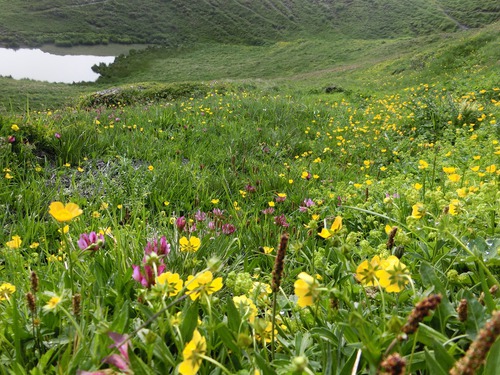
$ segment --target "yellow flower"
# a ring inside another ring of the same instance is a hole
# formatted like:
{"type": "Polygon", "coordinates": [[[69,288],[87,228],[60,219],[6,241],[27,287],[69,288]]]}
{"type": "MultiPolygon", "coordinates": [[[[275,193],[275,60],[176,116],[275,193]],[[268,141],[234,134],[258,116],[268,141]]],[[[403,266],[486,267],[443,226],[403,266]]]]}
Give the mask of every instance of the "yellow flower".
{"type": "Polygon", "coordinates": [[[268,203],[269,207],[275,207],[275,205],[274,201],[269,201],[268,203]]]}
{"type": "Polygon", "coordinates": [[[5,175],[5,178],[8,179],[13,179],[13,177],[8,171],[5,175]]]}
{"type": "Polygon", "coordinates": [[[421,169],[426,169],[430,166],[429,165],[426,161],[422,160],[419,160],[419,164],[418,168],[421,169]]]}
{"type": "Polygon", "coordinates": [[[211,203],[215,205],[219,203],[219,199],[213,199],[212,198],[211,203]]]}
{"type": "Polygon", "coordinates": [[[425,208],[423,204],[419,202],[412,206],[412,212],[411,216],[414,218],[418,219],[422,218],[425,214],[425,208]]]}
{"type": "Polygon", "coordinates": [[[188,291],[186,292],[193,301],[195,300],[203,294],[206,295],[210,295],[217,291],[221,289],[223,285],[222,278],[220,277],[213,279],[213,275],[211,271],[205,271],[194,276],[192,275],[188,276],[186,283],[186,287],[188,291]]]}
{"type": "Polygon", "coordinates": [[[415,183],[414,186],[415,189],[418,190],[422,189],[423,185],[419,183],[415,183]]]}
{"type": "MultiPolygon", "coordinates": [[[[267,344],[271,342],[272,334],[272,323],[265,320],[261,318],[256,319],[256,320],[254,325],[256,334],[256,338],[259,342],[260,341],[264,340],[267,344]]],[[[279,332],[275,328],[274,333],[275,338],[279,332]]]]}
{"type": "Polygon", "coordinates": [[[257,308],[253,301],[244,295],[239,296],[234,296],[233,301],[236,307],[239,311],[242,318],[247,318],[250,323],[254,322],[257,315],[257,308]]]}
{"type": "Polygon", "coordinates": [[[165,272],[161,274],[156,278],[156,282],[155,287],[160,289],[168,293],[168,296],[175,296],[179,293],[183,286],[183,282],[178,273],[165,272]]]}
{"type": "Polygon", "coordinates": [[[456,169],[455,167],[443,167],[443,171],[447,174],[451,174],[455,173],[456,169]]]}
{"type": "Polygon", "coordinates": [[[151,165],[149,165],[148,168],[149,171],[153,171],[154,169],[155,168],[151,165]]]}
{"type": "Polygon", "coordinates": [[[495,173],[497,169],[495,164],[493,164],[487,167],[486,168],[486,172],[489,173],[495,173]]]}
{"type": "Polygon", "coordinates": [[[197,252],[201,245],[201,240],[198,238],[194,236],[189,237],[189,239],[184,236],[179,240],[180,248],[180,250],[184,252],[197,252]]]}
{"type": "Polygon", "coordinates": [[[35,249],[39,247],[39,243],[38,242],[34,242],[29,246],[31,249],[35,249]]]}
{"type": "Polygon", "coordinates": [[[53,295],[52,296],[45,306],[43,306],[43,310],[46,312],[49,312],[55,310],[62,300],[62,297],[54,294],[52,293],[48,293],[49,295],[53,295]]]}
{"type": "Polygon", "coordinates": [[[269,254],[275,249],[272,247],[265,246],[263,247],[262,248],[265,254],[269,254]]]}
{"type": "Polygon", "coordinates": [[[201,365],[202,360],[201,356],[204,356],[206,352],[206,339],[201,335],[197,329],[194,329],[192,340],[188,342],[183,350],[183,360],[179,367],[179,373],[182,375],[195,375],[198,371],[201,365]]]}
{"type": "Polygon", "coordinates": [[[49,207],[49,213],[59,222],[63,222],[70,221],[76,217],[82,214],[83,212],[76,203],[68,203],[65,205],[62,203],[57,201],[51,203],[49,207]]]}
{"type": "Polygon", "coordinates": [[[405,285],[409,283],[410,279],[409,271],[405,265],[395,256],[391,255],[386,259],[382,260],[380,265],[382,269],[377,272],[377,276],[379,280],[380,285],[385,288],[386,292],[399,292],[403,290],[405,285]]]}
{"type": "Polygon", "coordinates": [[[70,228],[69,225],[65,225],[64,227],[58,229],[58,232],[62,234],[64,234],[68,233],[70,228]]]}
{"type": "Polygon", "coordinates": [[[461,178],[462,177],[458,174],[454,173],[448,175],[448,179],[452,182],[458,182],[461,178]]]}
{"type": "Polygon", "coordinates": [[[16,287],[13,285],[9,283],[2,283],[4,284],[0,285],[0,301],[4,300],[8,300],[10,295],[11,295],[16,291],[16,287]]]}
{"type": "Polygon", "coordinates": [[[19,126],[17,124],[13,124],[11,127],[12,130],[16,132],[20,130],[19,126]]]}
{"type": "Polygon", "coordinates": [[[337,216],[334,220],[330,229],[322,228],[322,230],[318,235],[321,237],[326,239],[330,237],[336,232],[342,229],[342,218],[341,216],[337,216]]]}
{"type": "Polygon", "coordinates": [[[459,208],[460,203],[458,199],[452,199],[449,205],[449,214],[454,216],[458,214],[459,210],[460,206],[459,208]]]}
{"type": "Polygon", "coordinates": [[[6,246],[10,248],[11,249],[17,249],[21,247],[22,241],[21,237],[18,235],[13,235],[11,241],[6,242],[6,246]]]}
{"type": "Polygon", "coordinates": [[[461,188],[456,190],[458,196],[462,198],[466,197],[467,195],[467,189],[465,188],[461,188]]]}
{"type": "Polygon", "coordinates": [[[357,267],[355,277],[362,285],[367,286],[378,286],[379,284],[378,278],[376,273],[381,270],[380,265],[381,260],[379,256],[375,256],[369,261],[365,260],[357,267]]]}
{"type": "Polygon", "coordinates": [[[475,172],[479,171],[480,167],[481,166],[471,166],[470,169],[475,172]]]}
{"type": "Polygon", "coordinates": [[[318,291],[319,284],[317,280],[312,276],[305,272],[301,272],[298,276],[298,280],[295,281],[294,286],[295,295],[297,295],[298,299],[297,304],[301,307],[312,306],[317,298],[319,294],[319,289],[318,291]]]}

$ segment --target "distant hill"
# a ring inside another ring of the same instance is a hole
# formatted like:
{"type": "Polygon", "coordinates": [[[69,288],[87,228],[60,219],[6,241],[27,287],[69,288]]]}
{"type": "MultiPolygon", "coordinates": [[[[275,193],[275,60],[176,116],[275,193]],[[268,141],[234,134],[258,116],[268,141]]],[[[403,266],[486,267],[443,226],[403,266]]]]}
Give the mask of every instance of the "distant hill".
{"type": "Polygon", "coordinates": [[[59,45],[96,44],[112,42],[129,43],[147,43],[171,45],[208,41],[255,45],[312,36],[328,38],[338,35],[360,39],[393,38],[422,35],[443,31],[451,31],[484,26],[500,19],[500,2],[496,0],[271,0],[39,0],[35,1],[17,0],[0,0],[0,44],[12,46],[54,43],[59,45]]]}

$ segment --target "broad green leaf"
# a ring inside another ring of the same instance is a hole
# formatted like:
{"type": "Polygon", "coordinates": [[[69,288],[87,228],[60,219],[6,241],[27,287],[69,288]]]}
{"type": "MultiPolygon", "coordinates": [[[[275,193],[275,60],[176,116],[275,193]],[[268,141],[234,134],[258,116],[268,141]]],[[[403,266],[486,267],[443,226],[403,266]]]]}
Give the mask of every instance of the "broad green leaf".
{"type": "Polygon", "coordinates": [[[182,320],[180,328],[181,333],[184,343],[186,343],[191,340],[193,332],[198,324],[198,302],[196,301],[189,306],[182,320]]]}
{"type": "Polygon", "coordinates": [[[500,340],[497,339],[496,341],[490,349],[489,353],[487,357],[485,366],[484,367],[484,374],[482,375],[498,375],[500,370],[500,340]]]}
{"type": "Polygon", "coordinates": [[[430,351],[426,348],[425,349],[425,357],[426,363],[431,375],[447,375],[447,372],[442,368],[440,364],[434,357],[430,351]]]}

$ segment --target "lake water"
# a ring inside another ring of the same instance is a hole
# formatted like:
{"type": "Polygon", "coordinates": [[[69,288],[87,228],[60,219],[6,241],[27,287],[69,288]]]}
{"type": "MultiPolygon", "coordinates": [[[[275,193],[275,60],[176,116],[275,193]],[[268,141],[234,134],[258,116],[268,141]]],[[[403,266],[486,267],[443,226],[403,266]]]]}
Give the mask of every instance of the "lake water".
{"type": "Polygon", "coordinates": [[[42,81],[67,83],[95,81],[99,75],[92,71],[91,67],[96,64],[103,63],[109,64],[113,62],[115,57],[132,49],[145,48],[145,46],[138,46],[110,45],[108,46],[86,46],[66,48],[51,46],[45,46],[40,49],[31,49],[23,48],[14,50],[5,48],[0,48],[0,76],[9,76],[15,79],[21,79],[25,78],[42,81]]]}

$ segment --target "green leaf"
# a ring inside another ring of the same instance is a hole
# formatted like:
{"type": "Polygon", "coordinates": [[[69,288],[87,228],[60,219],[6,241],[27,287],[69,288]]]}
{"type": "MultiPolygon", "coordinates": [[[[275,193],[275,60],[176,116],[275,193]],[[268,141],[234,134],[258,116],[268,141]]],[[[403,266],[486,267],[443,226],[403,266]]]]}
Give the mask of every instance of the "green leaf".
{"type": "Polygon", "coordinates": [[[498,374],[500,367],[500,340],[496,340],[496,341],[490,349],[484,368],[484,372],[483,375],[498,375],[498,374]]]}
{"type": "Polygon", "coordinates": [[[240,349],[237,345],[233,335],[232,334],[233,331],[229,329],[228,328],[225,324],[221,323],[216,329],[216,331],[219,337],[223,342],[224,345],[229,349],[234,352],[238,354],[240,354],[240,349]]]}
{"type": "Polygon", "coordinates": [[[128,353],[129,354],[130,366],[133,371],[134,375],[153,375],[154,373],[138,356],[137,357],[133,351],[134,350],[129,350],[128,353]]]}
{"type": "Polygon", "coordinates": [[[186,343],[191,340],[193,332],[198,324],[198,302],[196,301],[188,307],[181,324],[180,330],[184,343],[186,343]]]}
{"type": "MultiPolygon", "coordinates": [[[[272,368],[269,366],[269,362],[266,358],[265,360],[260,353],[256,351],[257,352],[254,352],[256,362],[263,374],[270,375],[276,375],[276,371],[272,368]]],[[[268,349],[264,349],[262,350],[266,350],[268,349]]]]}
{"type": "MultiPolygon", "coordinates": [[[[340,375],[349,375],[353,373],[357,373],[357,371],[354,372],[353,369],[358,354],[358,350],[355,350],[344,365],[343,366],[339,374],[340,375]]],[[[363,368],[363,366],[357,365],[358,369],[363,368]]]]}
{"type": "Polygon", "coordinates": [[[436,274],[434,268],[427,262],[422,262],[420,269],[420,273],[422,278],[422,282],[426,288],[433,287],[435,292],[441,294],[442,298],[441,302],[438,308],[439,312],[441,315],[441,324],[444,328],[446,322],[450,316],[455,316],[456,314],[455,310],[449,301],[447,297],[447,291],[443,284],[436,274]]]}
{"type": "Polygon", "coordinates": [[[442,368],[440,364],[434,357],[430,351],[426,348],[425,349],[425,356],[426,364],[429,370],[431,375],[447,375],[447,372],[442,368]]]}
{"type": "Polygon", "coordinates": [[[240,328],[241,324],[241,318],[238,309],[236,308],[232,299],[228,299],[227,303],[226,304],[226,310],[228,321],[227,326],[228,324],[229,329],[234,332],[238,332],[240,328]]]}

